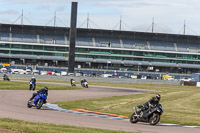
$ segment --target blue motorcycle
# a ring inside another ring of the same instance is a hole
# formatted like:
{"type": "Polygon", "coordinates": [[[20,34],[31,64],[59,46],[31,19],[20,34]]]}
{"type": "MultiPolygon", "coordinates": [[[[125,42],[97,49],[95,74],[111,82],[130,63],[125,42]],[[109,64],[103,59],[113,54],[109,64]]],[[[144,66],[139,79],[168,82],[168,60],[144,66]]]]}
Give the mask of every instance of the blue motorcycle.
{"type": "Polygon", "coordinates": [[[33,95],[36,95],[33,99],[30,99],[27,104],[27,107],[30,108],[33,106],[34,106],[38,109],[39,109],[43,106],[42,105],[46,103],[47,95],[46,93],[40,92],[39,94],[33,93],[33,95]]]}

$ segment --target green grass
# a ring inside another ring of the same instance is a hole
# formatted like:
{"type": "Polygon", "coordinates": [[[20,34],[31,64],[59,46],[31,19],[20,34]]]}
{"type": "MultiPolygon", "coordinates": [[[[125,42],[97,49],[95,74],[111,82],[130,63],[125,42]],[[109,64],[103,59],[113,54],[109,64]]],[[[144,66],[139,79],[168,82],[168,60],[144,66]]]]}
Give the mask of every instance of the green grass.
{"type": "MultiPolygon", "coordinates": [[[[162,104],[164,111],[163,115],[161,117],[161,122],[172,123],[176,124],[189,125],[200,126],[200,89],[196,87],[183,86],[163,85],[150,85],[128,84],[124,84],[98,83],[91,83],[89,84],[108,86],[124,87],[133,88],[137,88],[155,90],[159,91],[162,97],[160,103],[162,104]]],[[[115,114],[124,115],[129,117],[132,113],[133,112],[132,107],[137,105],[138,104],[142,104],[149,100],[152,97],[156,95],[156,92],[152,93],[149,93],[132,95],[118,96],[103,98],[84,100],[74,101],[55,102],[61,107],[67,109],[86,109],[88,110],[102,112],[115,114]]]]}
{"type": "MultiPolygon", "coordinates": [[[[108,86],[119,87],[136,88],[153,90],[157,90],[162,96],[160,103],[163,105],[164,112],[161,118],[161,122],[172,123],[176,124],[189,125],[200,126],[200,89],[196,87],[184,86],[162,85],[148,85],[132,84],[114,83],[116,84],[108,83],[94,83],[90,82],[90,85],[95,85],[108,86]]],[[[86,109],[88,110],[115,114],[124,115],[129,117],[133,111],[132,112],[132,107],[138,104],[142,104],[149,100],[151,97],[155,96],[156,92],[150,93],[131,95],[121,96],[115,96],[111,97],[94,99],[74,101],[66,102],[67,101],[61,102],[56,102],[60,107],[68,109],[86,109]]],[[[0,81],[0,89],[28,89],[28,83],[22,83],[14,82],[11,84],[7,82],[0,81]],[[12,87],[15,86],[15,88],[12,87]]],[[[37,87],[40,88],[47,86],[52,90],[57,89],[68,89],[67,87],[54,85],[37,84],[37,87]]],[[[46,82],[51,82],[70,83],[67,81],[52,81],[40,80],[46,82]]],[[[74,87],[71,88],[74,89],[74,87]]]]}
{"type": "MultiPolygon", "coordinates": [[[[6,81],[0,81],[0,89],[13,90],[28,90],[29,88],[29,83],[27,80],[27,83],[22,82],[6,81]]],[[[37,83],[36,88],[36,90],[40,89],[45,87],[45,86],[49,88],[49,90],[71,90],[78,89],[82,89],[82,88],[67,86],[52,85],[50,84],[41,84],[37,83]]]]}
{"type": "Polygon", "coordinates": [[[15,120],[6,118],[1,118],[0,121],[0,128],[3,129],[13,130],[16,131],[30,133],[125,133],[127,132],[117,131],[107,130],[91,128],[79,127],[71,126],[61,125],[51,124],[39,123],[27,122],[19,120],[15,120]]]}

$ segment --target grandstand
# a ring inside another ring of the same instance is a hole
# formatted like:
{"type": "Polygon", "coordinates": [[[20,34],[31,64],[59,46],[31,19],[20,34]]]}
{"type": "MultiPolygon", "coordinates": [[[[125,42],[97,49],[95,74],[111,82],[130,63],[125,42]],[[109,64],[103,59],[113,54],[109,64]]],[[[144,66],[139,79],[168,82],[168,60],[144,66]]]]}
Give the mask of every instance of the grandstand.
{"type": "MultiPolygon", "coordinates": [[[[185,73],[190,73],[199,72],[200,64],[200,41],[199,36],[182,35],[174,34],[153,33],[143,32],[107,30],[77,28],[76,49],[76,54],[75,58],[76,62],[76,67],[86,68],[119,70],[120,69],[134,71],[140,69],[140,71],[185,73]]],[[[69,28],[63,27],[54,27],[42,26],[26,25],[0,24],[0,63],[6,63],[30,65],[67,66],[69,50],[69,28]]]]}

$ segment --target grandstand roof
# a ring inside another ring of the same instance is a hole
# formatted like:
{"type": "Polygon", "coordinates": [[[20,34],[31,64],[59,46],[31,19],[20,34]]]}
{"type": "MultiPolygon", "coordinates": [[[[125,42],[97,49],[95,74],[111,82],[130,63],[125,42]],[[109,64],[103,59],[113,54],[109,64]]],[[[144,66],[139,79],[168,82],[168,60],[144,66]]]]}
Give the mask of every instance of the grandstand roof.
{"type": "MultiPolygon", "coordinates": [[[[125,31],[113,30],[97,29],[93,29],[77,28],[77,36],[95,37],[110,38],[120,38],[124,39],[124,38],[141,40],[145,40],[150,41],[150,40],[157,41],[178,42],[189,43],[200,43],[200,36],[188,35],[173,34],[161,33],[140,32],[134,31],[125,31]]],[[[12,32],[23,33],[42,34],[53,34],[62,35],[64,34],[69,35],[69,27],[61,27],[45,26],[27,25],[7,24],[0,24],[0,32],[12,32]]]]}

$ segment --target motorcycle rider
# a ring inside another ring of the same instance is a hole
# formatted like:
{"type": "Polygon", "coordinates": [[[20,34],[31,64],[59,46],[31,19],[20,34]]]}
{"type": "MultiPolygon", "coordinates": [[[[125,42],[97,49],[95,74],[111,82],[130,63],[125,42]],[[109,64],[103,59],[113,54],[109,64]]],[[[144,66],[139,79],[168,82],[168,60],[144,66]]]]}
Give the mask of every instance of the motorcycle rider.
{"type": "Polygon", "coordinates": [[[70,79],[71,85],[71,86],[75,86],[75,80],[74,79],[70,79]]]}
{"type": "Polygon", "coordinates": [[[5,73],[3,76],[3,80],[9,80],[9,78],[5,73]]]}
{"type": "MultiPolygon", "coordinates": [[[[45,95],[48,96],[48,89],[49,88],[45,87],[39,90],[35,93],[33,93],[32,98],[31,96],[30,100],[33,100],[35,96],[36,96],[42,92],[47,94],[45,95]]],[[[46,104],[46,101],[45,102],[46,104]]]]}
{"type": "Polygon", "coordinates": [[[31,90],[32,89],[32,85],[34,85],[35,87],[34,86],[33,91],[35,90],[36,86],[36,79],[35,77],[32,77],[29,83],[30,83],[30,87],[29,90],[31,90]]]}
{"type": "Polygon", "coordinates": [[[83,84],[83,80],[85,79],[81,79],[81,86],[83,84]]]}
{"type": "Polygon", "coordinates": [[[81,81],[81,85],[84,86],[84,83],[88,81],[86,79],[82,79],[81,81]]]}
{"type": "Polygon", "coordinates": [[[148,102],[144,103],[142,108],[141,109],[138,113],[140,113],[142,111],[147,110],[151,107],[159,104],[160,98],[161,100],[161,96],[162,95],[158,94],[156,96],[151,98],[148,102]]]}
{"type": "Polygon", "coordinates": [[[36,84],[36,78],[34,77],[32,77],[30,81],[31,81],[36,84]]]}

